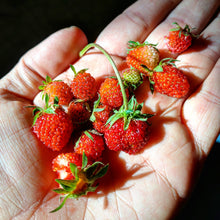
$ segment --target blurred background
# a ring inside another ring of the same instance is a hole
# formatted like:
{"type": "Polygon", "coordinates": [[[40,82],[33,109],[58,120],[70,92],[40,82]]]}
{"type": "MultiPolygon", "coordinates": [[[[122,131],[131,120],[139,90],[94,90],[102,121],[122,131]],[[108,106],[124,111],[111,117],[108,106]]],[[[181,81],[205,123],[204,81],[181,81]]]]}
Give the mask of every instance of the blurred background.
{"type": "MultiPolygon", "coordinates": [[[[19,59],[25,52],[33,47],[54,32],[62,28],[75,25],[81,28],[87,35],[89,42],[93,42],[106,25],[131,4],[135,2],[134,0],[97,0],[93,1],[89,0],[18,0],[0,0],[0,75],[0,79],[17,63],[19,59]]],[[[215,144],[206,162],[198,183],[189,200],[181,212],[177,219],[209,219],[220,219],[220,169],[220,145],[218,140],[215,144]]]]}

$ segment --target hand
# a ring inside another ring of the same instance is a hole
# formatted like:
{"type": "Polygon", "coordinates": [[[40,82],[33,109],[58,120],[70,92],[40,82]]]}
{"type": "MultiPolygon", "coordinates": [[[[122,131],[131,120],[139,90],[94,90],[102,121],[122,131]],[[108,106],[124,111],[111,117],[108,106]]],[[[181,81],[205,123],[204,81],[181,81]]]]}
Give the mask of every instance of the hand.
{"type": "Polygon", "coordinates": [[[93,75],[99,79],[106,75],[113,74],[112,68],[106,58],[95,49],[78,60],[79,51],[87,44],[86,36],[76,27],[67,28],[57,32],[24,55],[16,66],[0,81],[0,100],[1,104],[0,119],[1,132],[0,161],[1,185],[0,213],[3,219],[17,217],[23,219],[35,218],[42,219],[58,218],[67,219],[127,219],[167,219],[173,217],[191,191],[205,159],[208,155],[219,131],[220,120],[219,111],[219,53],[220,49],[219,38],[219,13],[214,19],[210,20],[219,6],[219,1],[215,0],[209,2],[202,0],[197,3],[193,0],[185,1],[162,1],[139,0],[118,17],[103,30],[96,42],[103,47],[110,53],[121,70],[125,65],[125,61],[127,42],[131,40],[142,42],[146,40],[152,43],[158,43],[158,49],[162,51],[165,49],[162,38],[171,27],[171,23],[175,21],[182,25],[189,24],[197,29],[194,31],[202,36],[188,51],[176,58],[181,61],[178,65],[190,79],[191,87],[190,96],[186,99],[174,99],[157,93],[151,95],[147,84],[143,84],[138,90],[136,95],[139,102],[144,102],[144,112],[157,114],[152,119],[152,130],[150,141],[142,153],[134,156],[130,156],[124,153],[108,152],[105,158],[110,161],[110,168],[108,174],[100,183],[97,193],[75,200],[68,200],[64,208],[54,214],[48,213],[58,206],[59,198],[52,190],[54,183],[54,175],[51,171],[51,161],[56,154],[42,146],[31,131],[31,110],[23,107],[39,101],[35,97],[39,91],[38,87],[48,74],[52,78],[64,79],[68,83],[72,77],[72,72],[68,69],[69,64],[73,64],[77,70],[88,68],[93,75]]]}

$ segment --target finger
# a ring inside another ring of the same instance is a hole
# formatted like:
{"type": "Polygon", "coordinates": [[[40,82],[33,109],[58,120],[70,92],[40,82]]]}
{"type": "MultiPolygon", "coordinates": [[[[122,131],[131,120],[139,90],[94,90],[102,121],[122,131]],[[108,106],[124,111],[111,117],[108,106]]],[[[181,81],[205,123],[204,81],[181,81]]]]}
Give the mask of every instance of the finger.
{"type": "MultiPolygon", "coordinates": [[[[207,27],[202,33],[202,39],[198,40],[195,46],[190,49],[185,53],[184,53],[176,58],[181,62],[176,62],[177,67],[180,68],[189,79],[190,85],[190,91],[188,95],[194,92],[199,85],[203,82],[212,70],[220,55],[220,31],[218,27],[220,26],[220,18],[218,15],[207,27]]],[[[153,96],[145,93],[150,90],[143,87],[142,86],[138,92],[141,94],[145,94],[145,96],[141,95],[143,98],[143,102],[145,99],[146,106],[150,106],[153,111],[164,113],[168,111],[170,113],[174,113],[174,115],[180,115],[181,105],[182,101],[187,97],[177,100],[160,94],[155,91],[153,96]],[[174,111],[170,112],[172,108],[174,111]],[[157,109],[159,105],[159,110],[157,109]]]]}
{"type": "Polygon", "coordinates": [[[41,84],[43,79],[48,75],[52,78],[56,77],[59,74],[67,68],[74,60],[78,59],[78,54],[81,49],[87,44],[87,40],[83,32],[79,28],[75,27],[71,27],[69,28],[63,29],[55,33],[50,36],[45,40],[35,47],[29,51],[20,59],[18,63],[2,80],[2,85],[7,91],[32,100],[37,93],[39,84],[41,84]]]}
{"type": "Polygon", "coordinates": [[[170,0],[159,1],[143,0],[139,0],[127,9],[107,26],[99,36],[96,43],[97,43],[104,47],[109,53],[120,56],[125,56],[126,54],[127,42],[130,40],[139,41],[143,41],[149,33],[153,30],[155,26],[163,20],[167,15],[181,0],[168,1],[170,0]]]}
{"type": "Polygon", "coordinates": [[[195,31],[198,35],[208,23],[220,4],[218,0],[211,0],[208,2],[205,0],[196,1],[194,0],[190,0],[188,1],[184,1],[179,4],[169,15],[161,24],[157,26],[151,34],[147,37],[147,41],[151,42],[152,43],[159,43],[158,45],[158,49],[164,49],[166,48],[164,40],[164,36],[166,36],[169,30],[169,29],[173,28],[172,24],[173,22],[177,22],[183,28],[186,24],[190,25],[191,28],[195,28],[194,33],[195,31]]]}
{"type": "Polygon", "coordinates": [[[190,79],[190,81],[192,89],[196,88],[208,75],[209,74],[219,58],[220,54],[220,32],[219,28],[220,24],[220,12],[217,17],[211,23],[201,34],[201,38],[196,42],[195,40],[195,45],[185,53],[184,53],[176,58],[180,61],[177,66],[182,69],[185,73],[190,79]]]}
{"type": "Polygon", "coordinates": [[[202,85],[201,85],[193,96],[185,102],[183,109],[183,114],[185,122],[191,133],[194,138],[197,148],[201,154],[201,156],[206,156],[210,151],[212,146],[218,135],[220,131],[220,88],[219,84],[220,80],[220,73],[219,75],[220,67],[220,58],[214,68],[202,85]]]}

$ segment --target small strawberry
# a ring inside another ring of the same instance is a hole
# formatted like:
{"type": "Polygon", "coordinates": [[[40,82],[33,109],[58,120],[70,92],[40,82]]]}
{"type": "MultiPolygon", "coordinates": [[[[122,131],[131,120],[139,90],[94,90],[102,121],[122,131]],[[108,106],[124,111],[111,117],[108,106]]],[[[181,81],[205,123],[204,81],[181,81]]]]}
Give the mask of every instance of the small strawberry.
{"type": "Polygon", "coordinates": [[[199,37],[191,33],[191,31],[188,25],[184,25],[186,26],[183,28],[181,28],[177,22],[172,23],[177,26],[176,27],[172,29],[170,29],[168,36],[165,36],[166,42],[166,44],[169,50],[170,51],[174,53],[181,53],[188,49],[191,46],[193,37],[199,37]]]}
{"type": "Polygon", "coordinates": [[[100,133],[103,133],[105,128],[105,125],[110,116],[113,114],[113,108],[111,106],[100,103],[100,95],[98,99],[98,100],[95,101],[94,104],[92,115],[91,115],[90,119],[93,123],[93,125],[94,129],[100,133]]]}
{"type": "Polygon", "coordinates": [[[56,208],[50,212],[55,212],[59,210],[63,207],[65,203],[68,198],[73,198],[77,199],[81,196],[85,195],[90,192],[94,192],[97,188],[98,184],[95,185],[96,180],[102,177],[107,173],[108,168],[109,164],[105,165],[102,163],[97,161],[91,165],[87,164],[88,160],[85,154],[86,153],[83,153],[82,160],[82,164],[81,168],[77,168],[79,167],[73,163],[69,163],[69,166],[73,176],[73,179],[68,180],[60,179],[56,179],[56,182],[60,184],[61,188],[54,189],[53,191],[59,194],[64,198],[60,205],[56,208]]]}
{"type": "Polygon", "coordinates": [[[84,151],[86,155],[86,156],[93,161],[96,161],[100,159],[105,146],[104,140],[102,135],[94,131],[84,131],[83,133],[77,142],[75,148],[74,147],[75,152],[82,155],[83,153],[84,151]]]}
{"type": "Polygon", "coordinates": [[[82,156],[83,155],[72,152],[70,153],[62,153],[58,155],[58,156],[53,159],[52,164],[52,170],[58,174],[58,178],[61,179],[72,179],[74,178],[70,169],[70,163],[74,163],[80,170],[82,163],[82,156]]]}
{"type": "Polygon", "coordinates": [[[46,93],[45,98],[45,104],[46,102],[45,108],[36,107],[33,111],[34,115],[35,113],[33,124],[33,131],[41,142],[43,142],[46,146],[54,151],[58,151],[65,147],[69,140],[73,131],[73,125],[70,117],[58,106],[57,102],[53,105],[49,105],[49,97],[46,93]]]}
{"type": "Polygon", "coordinates": [[[125,69],[122,73],[122,75],[125,86],[131,88],[133,90],[134,90],[143,83],[143,81],[142,74],[137,69],[131,68],[129,69],[125,69]]]}
{"type": "Polygon", "coordinates": [[[39,89],[42,90],[43,94],[42,98],[43,97],[44,99],[45,94],[48,94],[49,98],[50,97],[49,101],[51,104],[56,96],[57,96],[59,100],[59,104],[62,105],[68,105],[73,98],[73,93],[71,92],[71,88],[64,82],[59,80],[55,81],[57,80],[52,81],[52,79],[48,76],[46,76],[46,81],[43,81],[43,83],[44,85],[39,86],[39,89]]]}
{"type": "MultiPolygon", "coordinates": [[[[123,102],[119,110],[114,109],[114,114],[110,117],[106,123],[107,127],[105,128],[104,135],[105,141],[108,147],[113,150],[123,150],[131,154],[134,154],[140,151],[146,144],[149,136],[148,133],[148,125],[135,125],[135,129],[129,128],[131,122],[131,127],[138,121],[142,122],[147,123],[148,118],[154,116],[149,114],[142,114],[141,111],[144,104],[137,104],[136,98],[132,97],[128,102],[125,88],[123,82],[115,64],[113,60],[109,54],[100,46],[96,44],[92,43],[84,48],[80,53],[81,56],[89,49],[92,47],[96,47],[104,54],[111,64],[113,68],[116,75],[119,86],[121,91],[123,102]],[[126,135],[126,130],[130,131],[126,135]],[[119,125],[117,128],[117,123],[119,125]],[[128,135],[129,137],[125,137],[128,135]]],[[[108,90],[112,87],[106,87],[105,90],[108,90]]],[[[102,103],[102,96],[100,91],[101,101],[102,103]]]]}
{"type": "Polygon", "coordinates": [[[84,101],[88,101],[92,99],[93,99],[96,94],[96,83],[95,78],[91,76],[91,74],[86,72],[87,70],[88,69],[84,69],[78,72],[77,73],[75,69],[71,64],[71,67],[75,75],[75,76],[70,86],[73,94],[76,99],[80,99],[84,101]]]}
{"type": "MultiPolygon", "coordinates": [[[[100,87],[99,92],[101,98],[100,102],[106,105],[108,105],[114,108],[116,108],[120,107],[123,103],[123,97],[120,86],[117,79],[115,78],[106,78],[103,83],[102,83],[100,87]]],[[[129,96],[129,92],[128,89],[125,90],[127,98],[129,96]]]]}
{"type": "Polygon", "coordinates": [[[154,115],[144,114],[140,112],[142,108],[143,104],[137,104],[136,100],[133,96],[129,102],[128,110],[124,111],[123,107],[111,117],[109,119],[107,122],[108,125],[104,132],[104,136],[107,147],[111,150],[118,151],[123,151],[130,154],[135,154],[139,152],[147,143],[149,138],[149,125],[146,120],[154,115]]]}
{"type": "Polygon", "coordinates": [[[140,42],[129,41],[129,46],[128,53],[126,59],[127,64],[140,71],[141,73],[149,75],[147,69],[152,70],[158,65],[159,61],[159,52],[155,45],[154,44],[150,44],[147,42],[142,43],[144,44],[138,43],[140,42]],[[143,68],[142,66],[143,65],[147,68],[143,68]]]}
{"type": "Polygon", "coordinates": [[[152,75],[151,80],[153,84],[154,89],[158,92],[172,97],[179,98],[185,96],[188,92],[190,88],[190,86],[187,78],[180,69],[177,68],[173,62],[172,58],[167,62],[163,62],[167,60],[167,58],[166,58],[162,60],[161,60],[160,64],[155,69],[152,75]]]}
{"type": "Polygon", "coordinates": [[[73,122],[73,124],[78,124],[78,125],[86,123],[89,120],[91,113],[90,107],[88,103],[80,100],[75,100],[70,103],[67,109],[67,112],[68,114],[71,118],[73,122]]]}

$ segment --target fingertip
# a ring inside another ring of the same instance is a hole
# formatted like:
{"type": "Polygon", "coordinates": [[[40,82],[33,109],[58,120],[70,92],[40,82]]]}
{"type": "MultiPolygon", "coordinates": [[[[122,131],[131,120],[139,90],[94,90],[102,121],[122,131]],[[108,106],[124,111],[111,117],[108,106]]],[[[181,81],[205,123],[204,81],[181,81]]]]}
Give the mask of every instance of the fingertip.
{"type": "Polygon", "coordinates": [[[83,31],[79,28],[75,26],[70,27],[59,30],[52,34],[47,38],[30,50],[21,58],[16,66],[5,76],[8,80],[5,86],[9,88],[8,83],[10,86],[10,91],[21,96],[25,97],[29,99],[33,99],[35,95],[38,90],[39,83],[48,75],[53,79],[67,69],[71,63],[75,62],[79,57],[79,53],[87,43],[87,38],[83,31]]]}
{"type": "Polygon", "coordinates": [[[25,54],[24,59],[26,64],[33,69],[40,75],[44,78],[48,75],[53,78],[65,70],[69,65],[71,63],[78,59],[79,55],[79,51],[88,43],[87,38],[83,31],[79,28],[75,26],[70,27],[62,29],[57,31],[51,35],[35,47],[25,54]]]}

